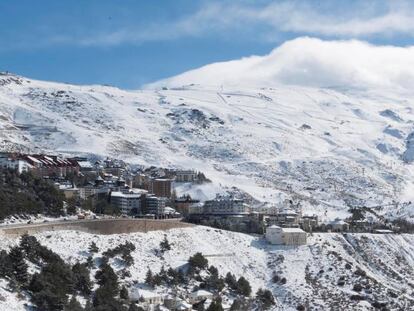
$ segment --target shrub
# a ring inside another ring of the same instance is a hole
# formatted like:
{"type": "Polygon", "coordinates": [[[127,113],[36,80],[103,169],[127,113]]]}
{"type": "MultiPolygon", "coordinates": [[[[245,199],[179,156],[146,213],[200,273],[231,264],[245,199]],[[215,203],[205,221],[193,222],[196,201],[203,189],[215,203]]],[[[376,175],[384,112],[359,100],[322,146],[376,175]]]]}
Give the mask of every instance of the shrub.
{"type": "Polygon", "coordinates": [[[97,253],[99,250],[99,249],[94,241],[92,241],[89,247],[89,252],[93,253],[97,253]]]}
{"type": "Polygon", "coordinates": [[[357,292],[361,292],[363,288],[361,284],[357,283],[353,286],[353,290],[357,292]]]}

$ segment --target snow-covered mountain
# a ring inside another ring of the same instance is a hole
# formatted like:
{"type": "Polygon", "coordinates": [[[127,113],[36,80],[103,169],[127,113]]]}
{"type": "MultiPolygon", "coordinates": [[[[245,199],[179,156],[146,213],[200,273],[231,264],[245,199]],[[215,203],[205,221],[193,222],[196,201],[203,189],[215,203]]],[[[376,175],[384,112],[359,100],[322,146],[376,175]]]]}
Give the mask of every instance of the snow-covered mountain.
{"type": "Polygon", "coordinates": [[[89,153],[119,157],[135,163],[163,166],[192,168],[203,171],[214,182],[198,191],[210,197],[222,186],[237,187],[261,201],[279,202],[287,198],[300,199],[305,203],[305,211],[335,216],[340,211],[346,211],[348,206],[378,206],[378,212],[400,216],[414,216],[410,205],[396,206],[393,201],[410,201],[413,196],[414,169],[411,163],[414,159],[413,95],[407,90],[372,89],[366,90],[274,85],[270,87],[213,86],[191,85],[166,89],[148,89],[137,91],[128,91],[106,86],[82,86],[38,81],[3,73],[0,78],[0,149],[7,150],[51,151],[62,153],[89,153]]]}

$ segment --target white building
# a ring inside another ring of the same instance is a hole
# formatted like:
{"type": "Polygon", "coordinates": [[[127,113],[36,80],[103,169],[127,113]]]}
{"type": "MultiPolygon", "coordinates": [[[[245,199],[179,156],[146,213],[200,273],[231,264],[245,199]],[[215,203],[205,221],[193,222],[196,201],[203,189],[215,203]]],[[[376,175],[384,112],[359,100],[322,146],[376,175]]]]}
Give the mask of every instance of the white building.
{"type": "Polygon", "coordinates": [[[245,204],[243,200],[237,199],[227,196],[223,196],[217,195],[215,199],[206,201],[204,205],[203,212],[205,214],[222,215],[226,215],[243,214],[248,213],[248,205],[245,204]]]}
{"type": "Polygon", "coordinates": [[[189,296],[190,303],[194,304],[197,303],[206,299],[213,299],[214,296],[213,293],[209,292],[210,291],[202,290],[201,289],[191,293],[189,296]]]}
{"type": "Polygon", "coordinates": [[[197,172],[196,172],[192,170],[179,170],[175,172],[176,178],[175,176],[175,181],[178,182],[192,182],[197,181],[197,172]]]}
{"type": "Polygon", "coordinates": [[[142,211],[142,206],[143,198],[147,193],[147,191],[142,189],[131,189],[126,192],[120,192],[116,191],[111,193],[111,204],[119,208],[122,214],[126,215],[133,214],[140,214],[142,211]]]}
{"type": "Polygon", "coordinates": [[[23,159],[20,159],[16,157],[15,158],[11,157],[7,154],[0,154],[0,166],[4,168],[15,170],[20,174],[23,172],[25,172],[29,171],[32,167],[28,162],[23,159]]]}
{"type": "Polygon", "coordinates": [[[130,301],[137,302],[143,302],[147,305],[159,305],[163,303],[163,296],[160,294],[154,291],[141,289],[139,288],[132,288],[129,292],[129,297],[130,301]]]}
{"type": "Polygon", "coordinates": [[[306,245],[307,241],[307,233],[299,228],[284,228],[274,225],[266,228],[266,234],[265,232],[266,239],[269,243],[277,245],[306,245]]]}
{"type": "Polygon", "coordinates": [[[147,214],[150,214],[158,216],[159,215],[165,215],[166,199],[162,197],[151,196],[147,196],[146,199],[146,208],[147,214]]]}
{"type": "Polygon", "coordinates": [[[103,187],[95,187],[91,185],[87,185],[89,186],[81,187],[79,189],[79,197],[84,200],[86,200],[90,197],[94,196],[103,196],[108,194],[109,190],[109,188],[103,187]]]}

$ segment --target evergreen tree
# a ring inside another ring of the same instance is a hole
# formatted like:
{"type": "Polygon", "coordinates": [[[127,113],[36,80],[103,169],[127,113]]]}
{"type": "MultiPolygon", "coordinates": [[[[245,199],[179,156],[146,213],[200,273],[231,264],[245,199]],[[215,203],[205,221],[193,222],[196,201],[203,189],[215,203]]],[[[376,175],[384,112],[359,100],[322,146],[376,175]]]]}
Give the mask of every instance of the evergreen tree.
{"type": "Polygon", "coordinates": [[[16,246],[11,249],[9,255],[10,261],[12,265],[12,274],[19,284],[23,285],[27,284],[28,280],[28,267],[24,259],[24,254],[21,249],[21,248],[16,246]]]}
{"type": "Polygon", "coordinates": [[[13,273],[13,266],[9,256],[5,250],[1,250],[0,253],[0,277],[4,278],[6,277],[10,277],[13,273]]]}
{"type": "Polygon", "coordinates": [[[247,297],[250,296],[252,290],[250,284],[244,277],[240,277],[238,281],[237,282],[237,292],[242,295],[247,297]]]}
{"type": "Polygon", "coordinates": [[[131,303],[129,306],[128,311],[140,311],[139,307],[134,303],[131,303]]]}
{"type": "Polygon", "coordinates": [[[62,310],[66,304],[68,299],[68,294],[73,294],[73,275],[70,267],[62,262],[53,262],[43,267],[40,273],[36,273],[34,274],[28,287],[31,293],[32,302],[36,305],[39,310],[50,311],[62,310]]]}
{"type": "Polygon", "coordinates": [[[66,306],[65,305],[64,311],[82,311],[84,310],[81,305],[73,295],[71,299],[72,300],[70,300],[66,306]]]}
{"type": "Polygon", "coordinates": [[[66,199],[66,213],[69,215],[75,215],[77,212],[77,201],[75,197],[70,198],[66,199]]]}
{"type": "Polygon", "coordinates": [[[162,253],[163,251],[163,253],[167,251],[171,250],[171,246],[167,238],[167,235],[164,235],[164,237],[163,241],[160,242],[160,247],[162,253]]]}
{"type": "MultiPolygon", "coordinates": [[[[251,302],[242,298],[238,298],[234,300],[230,309],[230,311],[249,311],[253,309],[251,302]]],[[[260,308],[259,310],[261,310],[260,308]]]]}
{"type": "Polygon", "coordinates": [[[207,311],[224,311],[223,307],[222,306],[222,300],[219,296],[215,298],[207,309],[207,311]]]}
{"type": "Polygon", "coordinates": [[[113,269],[106,263],[105,263],[101,265],[100,270],[98,270],[95,276],[97,282],[100,286],[101,292],[108,296],[108,298],[113,298],[117,296],[119,292],[118,278],[113,269]]]}
{"type": "Polygon", "coordinates": [[[92,241],[89,247],[89,252],[92,253],[96,253],[100,250],[99,249],[94,241],[92,241]]]}
{"type": "Polygon", "coordinates": [[[154,277],[152,272],[149,268],[146,274],[145,283],[151,286],[152,288],[155,284],[154,283],[154,277]]]}
{"type": "Polygon", "coordinates": [[[234,290],[238,289],[237,288],[237,281],[234,275],[229,272],[226,274],[225,281],[229,288],[230,288],[234,290]]]}
{"type": "Polygon", "coordinates": [[[129,296],[127,288],[124,286],[123,285],[120,291],[120,298],[126,300],[130,299],[129,298],[129,296]]]}
{"type": "Polygon", "coordinates": [[[87,267],[89,268],[93,268],[94,266],[94,261],[92,256],[88,256],[86,263],[87,267]]]}
{"type": "Polygon", "coordinates": [[[73,275],[74,279],[74,286],[75,290],[80,292],[82,295],[86,297],[86,296],[90,295],[92,287],[92,283],[90,279],[90,273],[86,263],[82,264],[81,265],[78,261],[72,268],[73,275]]]}
{"type": "Polygon", "coordinates": [[[125,265],[129,267],[129,266],[133,265],[134,261],[133,257],[129,254],[131,253],[123,253],[121,256],[122,260],[124,261],[125,265]]]}
{"type": "Polygon", "coordinates": [[[201,254],[203,253],[198,252],[189,258],[189,263],[191,268],[194,269],[202,269],[200,270],[207,268],[208,264],[208,260],[201,254]]]}
{"type": "Polygon", "coordinates": [[[160,278],[163,283],[168,284],[169,279],[166,271],[164,265],[161,268],[161,269],[158,275],[159,275],[160,278]]]}
{"type": "Polygon", "coordinates": [[[19,247],[25,252],[27,258],[31,261],[36,263],[38,260],[38,251],[41,246],[40,244],[34,236],[30,236],[27,234],[23,234],[25,235],[21,236],[19,247]]]}
{"type": "Polygon", "coordinates": [[[273,295],[269,290],[265,289],[259,289],[256,294],[256,299],[262,310],[264,310],[268,309],[273,305],[275,305],[275,300],[273,295]]]}

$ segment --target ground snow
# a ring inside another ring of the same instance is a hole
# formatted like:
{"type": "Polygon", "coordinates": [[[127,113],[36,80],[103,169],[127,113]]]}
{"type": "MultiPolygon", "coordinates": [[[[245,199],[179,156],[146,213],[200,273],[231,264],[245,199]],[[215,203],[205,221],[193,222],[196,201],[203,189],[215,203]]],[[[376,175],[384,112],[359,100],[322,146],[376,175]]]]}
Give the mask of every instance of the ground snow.
{"type": "MultiPolygon", "coordinates": [[[[254,292],[261,287],[270,288],[276,296],[279,306],[283,305],[284,310],[294,310],[300,304],[307,304],[317,310],[325,310],[329,307],[349,306],[349,310],[369,310],[366,302],[351,302],[349,296],[357,293],[352,290],[354,284],[360,282],[369,282],[371,290],[364,293],[373,300],[388,300],[389,306],[414,306],[414,300],[412,288],[414,281],[414,272],[411,268],[414,264],[414,235],[334,234],[315,234],[309,237],[309,245],[294,247],[269,245],[262,237],[224,231],[206,227],[198,226],[193,228],[173,229],[165,232],[161,231],[101,236],[73,231],[46,232],[36,235],[40,242],[59,254],[67,261],[73,264],[78,261],[85,261],[90,254],[87,249],[92,241],[96,242],[101,252],[130,240],[137,248],[132,254],[135,262],[129,269],[132,275],[121,282],[131,285],[134,281],[143,282],[148,268],[155,272],[159,271],[162,266],[177,268],[183,266],[191,255],[201,251],[208,259],[210,265],[215,265],[223,276],[229,271],[238,277],[243,276],[251,283],[254,292]],[[165,234],[172,245],[172,249],[161,258],[156,252],[165,234]],[[275,274],[286,278],[286,284],[273,284],[271,277],[275,274]],[[354,275],[357,269],[364,270],[369,280],[354,275]],[[337,286],[338,279],[342,275],[345,280],[345,286],[337,286]],[[398,300],[391,298],[387,292],[391,290],[399,296],[398,300]],[[347,263],[351,264],[351,269],[344,268],[347,263]]],[[[7,248],[16,243],[16,239],[5,237],[0,242],[1,248],[7,248]]],[[[116,271],[124,268],[122,262],[116,260],[112,261],[116,271]]],[[[8,295],[3,285],[0,289],[0,295],[8,295]]],[[[0,301],[0,308],[8,306],[0,301]]],[[[97,263],[100,255],[95,255],[97,263]]]]}

